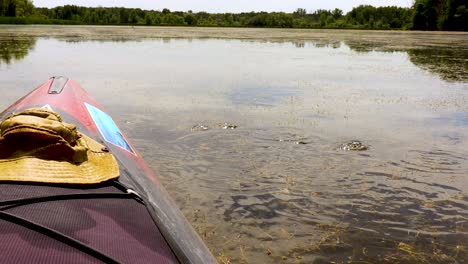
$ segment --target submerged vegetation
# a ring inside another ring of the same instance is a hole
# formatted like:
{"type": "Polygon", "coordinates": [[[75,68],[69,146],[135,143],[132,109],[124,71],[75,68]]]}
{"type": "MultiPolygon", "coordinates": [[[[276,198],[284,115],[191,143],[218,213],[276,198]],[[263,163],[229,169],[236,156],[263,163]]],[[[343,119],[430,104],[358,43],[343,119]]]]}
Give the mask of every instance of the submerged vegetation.
{"type": "Polygon", "coordinates": [[[422,263],[428,264],[445,263],[462,263],[467,254],[466,248],[462,243],[464,241],[454,241],[455,245],[448,245],[440,242],[436,237],[432,237],[421,235],[406,238],[406,242],[378,237],[371,235],[367,232],[349,227],[342,227],[331,225],[319,225],[319,228],[323,231],[323,235],[315,242],[307,246],[298,247],[290,250],[288,257],[293,257],[311,255],[316,255],[333,256],[334,261],[319,261],[316,263],[368,263],[399,264],[422,263]]]}
{"type": "Polygon", "coordinates": [[[275,12],[214,13],[186,11],[188,12],[172,11],[166,8],[160,11],[118,7],[99,7],[95,8],[70,5],[60,6],[52,8],[35,8],[31,0],[0,0],[0,23],[7,24],[74,24],[97,25],[144,25],[167,26],[206,26],[229,27],[266,27],[289,28],[339,28],[362,29],[406,29],[429,30],[468,30],[468,13],[466,0],[416,0],[412,8],[405,8],[393,6],[383,7],[375,7],[368,5],[361,5],[344,14],[341,9],[327,10],[320,9],[310,13],[302,7],[291,13],[275,12]]]}

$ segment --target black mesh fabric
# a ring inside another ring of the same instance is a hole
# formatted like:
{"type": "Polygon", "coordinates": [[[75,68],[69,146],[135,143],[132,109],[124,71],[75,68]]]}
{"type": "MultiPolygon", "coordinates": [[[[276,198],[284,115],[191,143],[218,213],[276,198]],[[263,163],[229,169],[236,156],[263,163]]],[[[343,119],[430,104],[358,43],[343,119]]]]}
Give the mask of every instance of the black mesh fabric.
{"type": "Polygon", "coordinates": [[[41,234],[24,228],[18,225],[0,220],[0,248],[1,252],[0,257],[0,263],[84,263],[103,263],[98,260],[73,248],[41,234]]]}
{"type": "MultiPolygon", "coordinates": [[[[104,199],[79,199],[42,202],[13,207],[4,207],[0,210],[24,218],[55,230],[73,238],[107,255],[119,262],[126,263],[179,263],[144,206],[134,199],[124,199],[106,198],[104,199]]],[[[16,224],[0,219],[0,263],[101,263],[98,260],[64,243],[37,232],[16,224]]],[[[23,198],[28,198],[40,196],[98,192],[106,193],[122,191],[111,185],[103,185],[90,188],[74,188],[59,186],[48,186],[21,184],[0,184],[0,197],[1,201],[23,198]]]]}

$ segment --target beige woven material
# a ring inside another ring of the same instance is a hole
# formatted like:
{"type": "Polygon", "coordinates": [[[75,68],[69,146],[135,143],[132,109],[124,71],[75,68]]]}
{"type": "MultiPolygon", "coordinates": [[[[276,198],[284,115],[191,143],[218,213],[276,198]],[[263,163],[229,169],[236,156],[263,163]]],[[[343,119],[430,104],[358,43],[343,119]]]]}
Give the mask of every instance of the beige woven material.
{"type": "Polygon", "coordinates": [[[83,134],[78,133],[75,125],[64,123],[59,115],[51,110],[40,108],[33,108],[8,116],[0,125],[0,181],[12,181],[80,184],[94,184],[117,178],[119,174],[118,164],[112,154],[102,145],[83,134]]]}

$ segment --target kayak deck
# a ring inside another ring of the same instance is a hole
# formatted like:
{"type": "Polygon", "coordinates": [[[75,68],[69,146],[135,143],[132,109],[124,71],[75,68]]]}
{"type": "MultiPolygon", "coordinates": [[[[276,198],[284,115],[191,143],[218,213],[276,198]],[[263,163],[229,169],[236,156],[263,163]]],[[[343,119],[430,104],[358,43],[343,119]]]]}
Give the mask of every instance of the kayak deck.
{"type": "Polygon", "coordinates": [[[1,197],[0,206],[0,242],[2,250],[2,263],[30,263],[31,261],[41,263],[174,263],[178,263],[177,259],[149,214],[145,206],[135,195],[125,192],[121,186],[115,182],[107,183],[93,186],[74,186],[31,184],[18,184],[0,183],[0,190],[1,197]]]}

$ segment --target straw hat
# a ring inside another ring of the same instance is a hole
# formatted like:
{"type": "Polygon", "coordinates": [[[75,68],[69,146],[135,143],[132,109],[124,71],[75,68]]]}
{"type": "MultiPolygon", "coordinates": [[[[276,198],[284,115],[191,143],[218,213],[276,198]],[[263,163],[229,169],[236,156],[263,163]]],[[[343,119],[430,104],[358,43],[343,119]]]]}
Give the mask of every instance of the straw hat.
{"type": "Polygon", "coordinates": [[[58,114],[50,110],[42,108],[31,108],[8,117],[0,123],[0,181],[12,181],[80,184],[94,184],[116,178],[120,175],[118,165],[112,154],[102,145],[85,135],[78,133],[75,125],[64,123],[58,114]]]}

